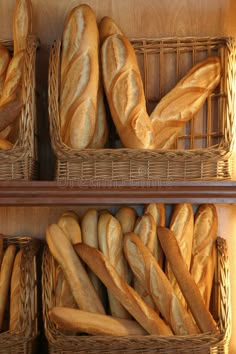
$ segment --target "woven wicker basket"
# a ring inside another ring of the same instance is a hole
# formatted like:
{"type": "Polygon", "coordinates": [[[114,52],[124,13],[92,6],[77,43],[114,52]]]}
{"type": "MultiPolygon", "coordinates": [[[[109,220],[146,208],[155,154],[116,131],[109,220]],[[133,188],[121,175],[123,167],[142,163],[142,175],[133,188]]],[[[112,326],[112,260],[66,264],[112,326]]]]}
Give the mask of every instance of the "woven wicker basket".
{"type": "Polygon", "coordinates": [[[43,256],[42,271],[43,301],[43,312],[45,332],[48,341],[49,353],[58,354],[78,353],[79,354],[97,353],[110,354],[116,353],[131,354],[177,353],[185,354],[196,353],[202,354],[209,353],[228,353],[228,348],[231,329],[231,317],[229,273],[229,269],[226,240],[219,238],[217,240],[217,265],[215,275],[212,300],[212,313],[219,326],[220,332],[218,335],[207,333],[198,335],[178,336],[170,336],[172,337],[150,335],[146,336],[127,336],[117,337],[80,335],[82,336],[65,335],[59,331],[49,318],[48,313],[51,308],[55,305],[54,290],[55,278],[55,271],[56,263],[46,245],[43,256]]]}
{"type": "MultiPolygon", "coordinates": [[[[37,347],[38,328],[37,287],[36,260],[36,255],[38,248],[38,242],[28,237],[10,237],[4,236],[4,248],[11,244],[16,244],[17,249],[24,248],[21,264],[21,279],[19,315],[19,322],[17,327],[14,331],[10,330],[0,333],[0,354],[27,354],[36,353],[37,347]]],[[[6,311],[6,316],[9,316],[9,311],[6,311]]]]}
{"type": "MultiPolygon", "coordinates": [[[[37,136],[35,97],[35,72],[36,50],[38,42],[34,36],[28,36],[24,67],[22,92],[24,104],[19,119],[19,131],[18,138],[11,150],[0,150],[0,180],[28,180],[35,179],[38,174],[37,136]]],[[[11,52],[13,48],[13,41],[0,40],[0,43],[6,46],[11,52]]]]}
{"type": "Polygon", "coordinates": [[[59,98],[60,58],[61,42],[56,40],[51,50],[49,68],[49,108],[51,143],[56,158],[55,179],[60,180],[97,181],[134,181],[189,180],[232,179],[232,163],[231,159],[234,140],[235,91],[233,87],[235,79],[235,57],[236,53],[234,40],[229,38],[190,38],[146,39],[131,40],[137,56],[144,85],[148,113],[150,113],[159,101],[195,63],[211,55],[216,55],[220,57],[222,66],[222,78],[219,86],[207,100],[203,108],[186,126],[180,135],[173,149],[154,151],[122,148],[116,133],[110,128],[110,137],[107,148],[101,149],[83,149],[79,150],[71,149],[62,142],[59,132],[59,98]]]}

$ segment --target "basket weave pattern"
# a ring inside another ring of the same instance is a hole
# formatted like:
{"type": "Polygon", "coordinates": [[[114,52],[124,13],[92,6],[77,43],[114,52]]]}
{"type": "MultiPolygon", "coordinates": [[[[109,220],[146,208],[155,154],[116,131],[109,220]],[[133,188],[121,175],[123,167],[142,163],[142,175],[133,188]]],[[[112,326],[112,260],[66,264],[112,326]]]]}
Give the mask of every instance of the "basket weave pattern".
{"type": "Polygon", "coordinates": [[[226,241],[221,238],[217,238],[217,265],[215,275],[213,290],[212,312],[219,326],[220,334],[215,334],[205,333],[197,335],[176,336],[158,336],[154,335],[140,336],[124,336],[120,337],[80,335],[80,336],[66,335],[60,332],[52,322],[48,315],[49,310],[55,305],[54,289],[55,283],[55,275],[56,263],[46,245],[43,256],[42,271],[43,301],[43,312],[45,332],[48,341],[50,354],[61,354],[76,353],[80,354],[97,353],[109,354],[118,353],[128,354],[143,353],[148,354],[161,353],[165,354],[170,353],[197,353],[201,354],[212,353],[228,353],[228,346],[231,332],[231,313],[229,287],[229,268],[226,241]]]}
{"type": "Polygon", "coordinates": [[[37,293],[36,255],[38,246],[36,241],[28,237],[10,237],[4,236],[4,245],[5,249],[8,245],[12,244],[16,245],[17,249],[24,248],[21,264],[20,293],[19,318],[17,329],[13,330],[10,330],[0,333],[0,354],[31,354],[36,352],[36,343],[38,335],[38,316],[37,293]]]}
{"type": "Polygon", "coordinates": [[[212,55],[216,55],[220,57],[222,68],[222,77],[219,86],[207,100],[203,108],[186,126],[177,140],[173,149],[163,150],[146,150],[122,148],[116,134],[110,131],[110,139],[106,148],[100,149],[83,149],[79,150],[71,149],[62,142],[60,134],[60,120],[58,104],[59,100],[60,64],[61,41],[55,41],[50,53],[49,74],[49,110],[51,143],[56,158],[55,179],[87,181],[96,181],[187,180],[230,179],[232,172],[232,163],[231,158],[234,141],[234,129],[235,95],[234,91],[236,50],[233,39],[227,38],[188,38],[148,39],[136,39],[131,41],[136,53],[143,81],[148,112],[150,113],[159,101],[194,64],[212,55]]]}
{"type": "MultiPolygon", "coordinates": [[[[18,138],[12,149],[8,150],[0,150],[0,180],[31,180],[36,178],[38,169],[37,144],[36,110],[35,103],[35,67],[36,55],[37,41],[34,36],[28,36],[27,45],[25,56],[22,91],[22,95],[24,104],[19,119],[19,131],[18,138]]],[[[6,46],[11,52],[13,47],[13,41],[0,40],[0,43],[6,46]]]]}

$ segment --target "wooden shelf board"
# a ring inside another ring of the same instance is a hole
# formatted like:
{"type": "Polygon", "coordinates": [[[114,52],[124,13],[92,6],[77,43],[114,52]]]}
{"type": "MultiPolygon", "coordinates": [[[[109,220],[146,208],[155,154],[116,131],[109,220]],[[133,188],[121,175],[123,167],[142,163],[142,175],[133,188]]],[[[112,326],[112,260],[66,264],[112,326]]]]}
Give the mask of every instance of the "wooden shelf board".
{"type": "Polygon", "coordinates": [[[76,205],[81,204],[85,205],[94,204],[102,204],[106,205],[126,203],[131,204],[137,204],[151,202],[176,203],[180,202],[203,203],[207,202],[222,203],[236,203],[236,181],[187,182],[166,182],[160,183],[150,182],[108,183],[95,182],[91,183],[68,181],[67,182],[51,181],[0,181],[0,205],[3,206],[13,205],[17,206],[24,205],[44,206],[49,205],[76,205]]]}

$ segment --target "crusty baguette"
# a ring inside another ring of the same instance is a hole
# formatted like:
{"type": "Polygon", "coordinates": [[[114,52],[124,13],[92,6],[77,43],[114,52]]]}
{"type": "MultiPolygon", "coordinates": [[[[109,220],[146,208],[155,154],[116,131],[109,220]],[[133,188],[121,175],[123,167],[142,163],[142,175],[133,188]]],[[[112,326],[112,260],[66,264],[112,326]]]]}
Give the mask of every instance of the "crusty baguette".
{"type": "Polygon", "coordinates": [[[124,35],[124,33],[121,29],[115,22],[112,18],[108,16],[104,16],[100,22],[99,27],[99,33],[101,45],[107,37],[117,34],[124,35]]]}
{"type": "Polygon", "coordinates": [[[114,296],[117,298],[143,328],[150,334],[167,335],[171,335],[173,334],[171,330],[153,309],[146,305],[138,294],[126,282],[119,274],[106,257],[98,250],[82,243],[81,244],[73,245],[76,251],[84,262],[94,271],[108,289],[113,292],[114,296]]]}
{"type": "Polygon", "coordinates": [[[8,97],[8,99],[3,102],[2,104],[0,99],[0,129],[1,133],[0,134],[0,138],[4,140],[8,140],[4,133],[2,135],[2,130],[3,132],[5,128],[7,128],[9,124],[13,123],[14,121],[18,116],[21,111],[22,106],[22,100],[17,96],[13,95],[8,97]]]}
{"type": "Polygon", "coordinates": [[[19,324],[19,315],[20,307],[19,309],[21,299],[20,298],[20,289],[21,285],[20,281],[21,277],[21,264],[23,251],[22,249],[17,252],[17,253],[15,257],[12,272],[11,278],[10,293],[10,313],[9,328],[10,330],[14,330],[16,329],[18,324],[19,324]]]}
{"type": "Polygon", "coordinates": [[[107,26],[107,17],[101,20],[99,28],[100,35],[107,38],[103,42],[101,48],[101,59],[103,82],[107,99],[112,117],[121,141],[125,147],[134,148],[149,148],[153,143],[154,133],[151,122],[146,110],[146,104],[142,80],[134,50],[131,44],[125,35],[121,34],[119,30],[114,34],[117,25],[113,27],[113,34],[110,36],[111,26],[107,26]]]}
{"type": "Polygon", "coordinates": [[[14,51],[14,55],[20,51],[26,49],[26,44],[27,38],[30,33],[32,33],[32,5],[30,0],[16,0],[15,2],[13,18],[13,37],[14,51]]]}
{"type": "Polygon", "coordinates": [[[135,223],[137,218],[137,213],[135,209],[131,207],[125,206],[119,208],[115,215],[116,218],[119,222],[120,223],[123,234],[127,233],[128,232],[132,232],[134,228],[135,223]]]}
{"type": "MultiPolygon", "coordinates": [[[[118,220],[109,213],[105,213],[100,216],[98,222],[98,240],[99,248],[102,252],[109,260],[116,269],[120,276],[126,281],[128,280],[128,276],[127,265],[124,255],[123,250],[123,234],[118,220]]],[[[108,288],[108,295],[110,311],[112,316],[120,318],[130,318],[130,314],[120,302],[113,294],[108,288]]]]}
{"type": "Polygon", "coordinates": [[[63,212],[61,216],[70,216],[74,218],[78,223],[79,221],[79,217],[77,213],[75,211],[71,210],[67,210],[63,212]]]}
{"type": "MultiPolygon", "coordinates": [[[[156,225],[152,216],[150,213],[146,212],[139,217],[135,223],[134,232],[141,239],[144,244],[149,250],[154,257],[157,258],[157,242],[156,225]]],[[[138,292],[144,301],[150,306],[155,309],[156,307],[155,303],[150,292],[149,293],[141,280],[135,275],[133,281],[133,285],[134,289],[138,292]]],[[[134,275],[136,273],[133,271],[134,275]]]]}
{"type": "MultiPolygon", "coordinates": [[[[92,247],[99,248],[98,241],[98,211],[94,208],[89,208],[84,214],[81,220],[82,241],[86,244],[91,246],[92,247]]],[[[106,290],[104,286],[100,280],[90,268],[89,269],[88,267],[87,272],[92,283],[96,291],[104,305],[105,305],[106,295],[106,290]]]]}
{"type": "Polygon", "coordinates": [[[190,271],[200,291],[205,303],[206,307],[209,308],[210,299],[213,279],[215,267],[216,255],[216,247],[215,242],[217,237],[218,221],[217,213],[216,208],[214,204],[202,204],[198,209],[195,215],[194,226],[193,243],[192,250],[191,269],[190,271]]]}
{"type": "Polygon", "coordinates": [[[129,233],[125,235],[124,242],[124,246],[125,254],[131,268],[138,279],[151,296],[160,312],[172,329],[175,334],[182,335],[199,333],[199,331],[196,327],[191,315],[188,312],[183,306],[177,297],[166,276],[148,248],[143,242],[137,234],[133,233],[129,233]]]}
{"type": "Polygon", "coordinates": [[[65,234],[71,242],[73,244],[77,243],[82,241],[81,230],[80,226],[78,222],[75,218],[74,216],[66,215],[61,215],[61,216],[58,221],[58,226],[63,230],[65,234]]]}
{"type": "Polygon", "coordinates": [[[194,318],[199,328],[203,332],[208,332],[217,333],[218,329],[216,324],[211,314],[205,305],[199,289],[190,273],[187,268],[184,260],[182,256],[176,239],[174,233],[170,229],[163,227],[158,227],[158,236],[167,259],[170,264],[171,268],[189,307],[194,318]]]}
{"type": "Polygon", "coordinates": [[[55,294],[56,302],[57,306],[61,306],[73,308],[77,308],[77,305],[74,298],[70,287],[62,270],[61,268],[57,279],[58,283],[56,288],[55,290],[55,294]]]}
{"type": "Polygon", "coordinates": [[[49,316],[54,323],[60,328],[67,330],[80,332],[87,333],[93,335],[123,336],[132,335],[145,335],[148,333],[137,322],[133,320],[121,319],[106,315],[92,313],[76,309],[72,309],[63,307],[54,307],[49,311],[49,316]]]}
{"type": "MultiPolygon", "coordinates": [[[[144,208],[144,213],[150,213],[152,216],[154,220],[157,229],[158,226],[165,226],[166,220],[166,216],[165,205],[162,203],[148,203],[144,208]]],[[[158,237],[156,241],[157,252],[155,256],[160,266],[163,267],[163,262],[164,258],[163,251],[159,242],[158,237]]]]}
{"type": "Polygon", "coordinates": [[[92,140],[94,134],[97,116],[97,102],[99,75],[98,53],[99,39],[96,17],[91,7],[85,4],[81,4],[76,7],[70,12],[65,24],[62,41],[61,74],[60,97],[60,123],[62,140],[69,146],[76,149],[88,147],[92,140]]]}
{"type": "Polygon", "coordinates": [[[163,97],[151,114],[150,117],[153,127],[155,131],[154,148],[170,148],[178,135],[183,128],[187,121],[193,118],[203,105],[207,98],[220,82],[221,74],[221,69],[220,60],[217,56],[212,56],[194,65],[192,69],[188,71],[186,75],[178,82],[174,88],[163,97]]]}
{"type": "Polygon", "coordinates": [[[7,70],[10,60],[11,59],[9,50],[4,46],[5,45],[0,44],[0,98],[2,94],[2,91],[4,84],[6,76],[7,70]]]}
{"type": "Polygon", "coordinates": [[[11,278],[13,265],[16,252],[16,246],[14,245],[9,245],[6,250],[4,254],[3,259],[1,266],[0,277],[0,331],[2,330],[3,320],[9,291],[10,287],[11,278]]]}
{"type": "Polygon", "coordinates": [[[70,286],[72,293],[77,304],[80,309],[92,312],[105,313],[103,306],[94,288],[91,283],[87,274],[79,258],[76,254],[71,243],[67,237],[61,229],[57,224],[52,224],[48,226],[46,233],[46,240],[51,253],[61,267],[68,282],[70,286]]]}
{"type": "MultiPolygon", "coordinates": [[[[191,257],[192,253],[193,231],[194,221],[194,217],[193,210],[191,204],[183,203],[176,205],[171,216],[170,226],[170,230],[172,230],[175,236],[177,241],[183,258],[186,264],[188,270],[190,270],[191,257]]],[[[171,269],[170,263],[167,260],[165,270],[167,276],[175,292],[180,300],[184,306],[187,306],[186,302],[181,291],[174,275],[171,269]]]]}

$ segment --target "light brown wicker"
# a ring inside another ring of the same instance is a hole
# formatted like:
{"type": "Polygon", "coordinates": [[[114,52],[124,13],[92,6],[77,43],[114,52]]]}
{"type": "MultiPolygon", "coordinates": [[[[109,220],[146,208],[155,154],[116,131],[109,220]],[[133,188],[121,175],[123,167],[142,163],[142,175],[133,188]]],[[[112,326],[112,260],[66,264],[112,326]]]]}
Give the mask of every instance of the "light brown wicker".
{"type": "MultiPolygon", "coordinates": [[[[38,329],[38,312],[37,289],[36,255],[38,248],[38,242],[28,237],[14,237],[4,236],[4,245],[5,249],[9,244],[16,244],[17,249],[24,248],[21,264],[21,273],[20,284],[21,282],[20,295],[19,320],[18,327],[14,330],[10,330],[0,333],[0,354],[27,354],[36,353],[37,347],[37,339],[39,334],[38,329]]],[[[6,310],[6,317],[9,313],[6,310]]]]}
{"type": "MultiPolygon", "coordinates": [[[[22,93],[23,97],[24,105],[21,112],[19,120],[19,133],[18,138],[12,149],[8,150],[0,150],[0,180],[28,180],[35,179],[38,174],[37,136],[36,114],[35,99],[35,73],[36,51],[38,40],[33,36],[28,36],[27,45],[25,56],[22,93]]],[[[13,42],[6,40],[0,40],[0,43],[6,46],[9,50],[13,50],[13,42]]]]}
{"type": "Polygon", "coordinates": [[[97,353],[110,354],[116,353],[129,354],[133,354],[140,353],[145,354],[164,353],[177,353],[186,354],[197,353],[201,354],[210,353],[228,353],[228,348],[231,331],[231,310],[230,299],[229,266],[226,241],[221,238],[217,238],[217,265],[215,275],[213,291],[212,312],[218,324],[220,330],[219,334],[204,333],[199,335],[177,336],[168,337],[151,335],[143,336],[112,337],[108,336],[70,335],[66,335],[60,332],[50,320],[48,313],[55,303],[54,293],[55,275],[55,270],[56,264],[46,245],[43,256],[42,271],[43,301],[43,312],[45,332],[48,341],[49,353],[58,354],[78,353],[79,354],[97,353]]]}
{"type": "Polygon", "coordinates": [[[234,40],[230,38],[201,38],[182,38],[152,39],[135,39],[131,41],[136,51],[144,86],[148,112],[150,113],[157,103],[194,64],[211,55],[216,55],[220,57],[222,66],[222,76],[220,85],[207,100],[202,110],[188,123],[178,139],[173,149],[154,151],[122,148],[115,132],[110,130],[110,139],[107,147],[103,149],[83,149],[79,150],[71,149],[62,142],[59,132],[59,108],[60,54],[61,42],[56,40],[51,50],[49,68],[49,110],[51,143],[56,158],[55,179],[60,180],[101,181],[136,181],[189,180],[232,179],[232,150],[234,142],[235,100],[235,91],[233,87],[235,80],[235,67],[236,53],[234,40]]]}

